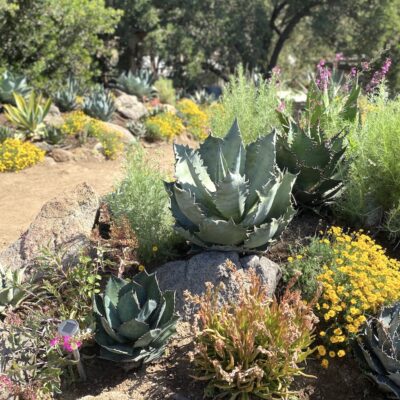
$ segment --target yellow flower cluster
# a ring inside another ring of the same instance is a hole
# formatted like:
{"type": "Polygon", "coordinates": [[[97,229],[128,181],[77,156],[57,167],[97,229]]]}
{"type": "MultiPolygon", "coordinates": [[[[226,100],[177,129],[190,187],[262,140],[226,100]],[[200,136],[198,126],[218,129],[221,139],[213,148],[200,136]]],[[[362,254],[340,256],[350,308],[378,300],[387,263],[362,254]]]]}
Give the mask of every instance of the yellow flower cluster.
{"type": "MultiPolygon", "coordinates": [[[[382,305],[391,303],[400,299],[399,285],[400,281],[400,263],[396,260],[388,257],[383,248],[367,235],[361,231],[348,234],[338,227],[332,227],[328,232],[329,238],[321,239],[320,243],[330,246],[333,255],[332,262],[323,266],[323,271],[317,278],[322,285],[323,293],[316,307],[320,317],[327,327],[324,331],[319,332],[319,336],[326,347],[319,346],[318,351],[321,358],[327,354],[327,348],[330,357],[343,357],[348,340],[355,335],[366,320],[366,314],[375,314],[382,305]]],[[[324,357],[322,365],[328,367],[328,360],[324,357]]]]}
{"type": "Polygon", "coordinates": [[[89,117],[80,110],[69,113],[64,124],[61,128],[62,132],[67,135],[75,135],[85,133],[90,137],[96,137],[102,145],[105,156],[110,159],[115,159],[123,150],[123,144],[121,140],[121,135],[118,131],[111,129],[102,121],[89,117]]]}
{"type": "Polygon", "coordinates": [[[18,139],[9,138],[0,144],[0,172],[13,171],[18,171],[33,165],[43,160],[45,155],[45,152],[29,142],[24,142],[18,139]]]}
{"type": "Polygon", "coordinates": [[[208,117],[206,113],[193,101],[189,99],[181,99],[177,104],[177,108],[180,114],[182,115],[187,127],[188,132],[192,134],[196,139],[203,140],[207,137],[208,131],[208,117]]]}
{"type": "Polygon", "coordinates": [[[179,135],[183,132],[185,128],[180,118],[172,113],[170,112],[163,112],[147,119],[145,123],[149,136],[155,139],[165,139],[170,140],[179,135]]]}
{"type": "Polygon", "coordinates": [[[74,111],[67,114],[65,121],[61,128],[61,130],[64,134],[72,136],[78,134],[76,133],[81,133],[90,128],[91,125],[94,120],[90,117],[86,115],[83,111],[79,110],[78,111],[74,111]]]}

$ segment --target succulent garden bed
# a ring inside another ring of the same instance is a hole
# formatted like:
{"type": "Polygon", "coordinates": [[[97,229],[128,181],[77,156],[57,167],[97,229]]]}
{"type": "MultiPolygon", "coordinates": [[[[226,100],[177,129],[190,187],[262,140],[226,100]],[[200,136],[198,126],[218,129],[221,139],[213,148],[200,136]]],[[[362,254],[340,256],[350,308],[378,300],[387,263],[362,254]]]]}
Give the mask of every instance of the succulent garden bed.
{"type": "MultiPolygon", "coordinates": [[[[45,100],[28,87],[24,78],[5,72],[0,83],[0,94],[9,125],[0,131],[0,172],[24,169],[50,154],[57,161],[79,149],[91,149],[106,158],[126,157],[125,175],[112,192],[100,199],[90,185],[82,184],[70,193],[47,203],[20,239],[0,253],[0,384],[6,399],[75,399],[98,395],[102,398],[165,399],[188,400],[206,398],[241,400],[260,399],[314,400],[400,398],[400,312],[399,305],[400,265],[396,244],[398,211],[397,197],[382,194],[393,182],[393,170],[381,163],[380,153],[366,144],[384,119],[382,115],[396,109],[399,100],[387,100],[382,80],[390,64],[388,60],[369,83],[362,82],[362,71],[355,68],[341,76],[321,61],[314,80],[309,85],[305,107],[296,113],[278,97],[279,72],[275,70],[269,80],[254,82],[241,69],[231,78],[218,102],[202,93],[177,100],[170,81],[155,78],[147,71],[120,74],[105,88],[101,85],[83,90],[73,78],[45,100]],[[142,147],[190,133],[187,144],[171,143],[175,160],[173,176],[168,168],[155,169],[142,147]],[[378,181],[364,164],[373,162],[383,172],[378,181]],[[60,109],[52,108],[52,122],[46,121],[53,101],[60,109]]],[[[387,153],[393,137],[383,131],[381,145],[387,153]]]]}

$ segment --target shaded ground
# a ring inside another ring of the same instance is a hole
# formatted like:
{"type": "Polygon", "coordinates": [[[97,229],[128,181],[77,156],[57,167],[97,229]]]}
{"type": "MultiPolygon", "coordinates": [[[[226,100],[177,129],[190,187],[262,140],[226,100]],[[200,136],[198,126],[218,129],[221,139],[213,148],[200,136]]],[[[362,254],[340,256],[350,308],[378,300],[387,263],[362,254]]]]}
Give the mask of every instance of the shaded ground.
{"type": "MultiPolygon", "coordinates": [[[[193,343],[189,324],[183,323],[178,326],[178,335],[171,343],[168,348],[168,353],[159,362],[137,371],[126,372],[118,366],[101,360],[96,360],[87,362],[88,382],[73,385],[63,391],[62,400],[75,400],[87,395],[103,395],[102,399],[108,399],[107,392],[112,391],[113,399],[124,398],[123,395],[132,400],[202,400],[205,384],[194,380],[191,376],[194,372],[189,361],[188,352],[192,350],[193,343]]],[[[325,370],[319,365],[319,361],[311,357],[305,369],[306,374],[317,376],[318,379],[297,377],[293,385],[293,389],[300,390],[298,400],[385,400],[384,396],[361,374],[354,360],[350,357],[339,360],[332,360],[329,368],[325,370]]]]}

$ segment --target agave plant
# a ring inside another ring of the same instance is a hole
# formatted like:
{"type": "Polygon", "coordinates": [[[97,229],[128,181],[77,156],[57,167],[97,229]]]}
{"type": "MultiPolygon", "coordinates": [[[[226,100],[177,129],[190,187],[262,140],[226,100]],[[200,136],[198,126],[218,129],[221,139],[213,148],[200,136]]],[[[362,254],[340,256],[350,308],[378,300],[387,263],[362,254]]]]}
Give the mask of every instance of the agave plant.
{"type": "Polygon", "coordinates": [[[148,99],[156,97],[157,91],[155,87],[153,86],[154,80],[153,74],[146,70],[142,70],[136,75],[132,74],[130,70],[128,73],[123,73],[117,78],[116,83],[116,87],[124,92],[128,94],[137,96],[142,99],[148,99]]]}
{"type": "Polygon", "coordinates": [[[28,136],[35,138],[42,136],[45,130],[45,125],[44,120],[51,106],[51,101],[49,98],[42,106],[42,96],[36,96],[35,91],[31,91],[29,99],[26,99],[18,93],[14,93],[14,97],[16,106],[9,105],[5,105],[5,114],[9,121],[17,127],[17,128],[27,132],[28,136]]]}
{"type": "Polygon", "coordinates": [[[162,355],[168,340],[175,332],[175,327],[179,317],[174,313],[175,305],[175,293],[171,291],[161,293],[155,274],[148,274],[144,271],[134,277],[132,283],[113,276],[108,281],[104,294],[95,295],[94,302],[94,309],[96,320],[96,331],[95,340],[101,346],[100,357],[108,360],[120,362],[131,362],[139,365],[143,362],[148,363],[162,355]]]}
{"type": "Polygon", "coordinates": [[[202,90],[197,90],[191,97],[190,95],[190,99],[200,105],[205,105],[203,104],[209,105],[216,101],[216,97],[213,93],[209,93],[204,89],[200,89],[202,90]]]}
{"type": "Polygon", "coordinates": [[[304,129],[284,115],[280,114],[282,125],[287,131],[279,136],[277,143],[277,163],[281,169],[285,169],[294,174],[298,174],[297,178],[293,191],[296,202],[305,207],[316,208],[333,203],[337,196],[342,192],[343,186],[342,176],[346,168],[345,153],[346,149],[345,138],[345,134],[339,133],[331,138],[327,138],[324,132],[317,127],[308,127],[304,129]]]}
{"type": "Polygon", "coordinates": [[[53,99],[55,104],[57,105],[62,112],[67,112],[75,110],[78,107],[77,98],[79,90],[79,86],[77,82],[74,78],[70,76],[67,81],[67,83],[65,87],[56,92],[53,99]]]}
{"type": "Polygon", "coordinates": [[[126,128],[136,137],[143,138],[146,136],[147,132],[145,124],[139,121],[135,121],[131,120],[126,124],[126,128]]]}
{"type": "Polygon", "coordinates": [[[175,168],[176,182],[166,183],[166,188],[170,196],[172,213],[176,221],[176,230],[194,245],[202,247],[223,250],[254,251],[263,251],[283,231],[294,215],[294,211],[291,202],[291,193],[296,176],[290,173],[282,173],[276,165],[276,152],[275,147],[276,135],[274,131],[268,135],[259,137],[257,141],[244,147],[238,124],[236,120],[224,140],[210,135],[201,145],[197,151],[181,145],[174,145],[176,163],[175,168]]]}
{"type": "Polygon", "coordinates": [[[116,110],[114,100],[110,92],[106,91],[101,85],[92,91],[84,100],[83,109],[86,114],[94,118],[99,119],[103,121],[109,121],[116,110]]]}
{"type": "Polygon", "coordinates": [[[360,362],[363,369],[367,375],[378,385],[380,389],[387,393],[389,398],[400,399],[400,302],[395,305],[383,308],[378,318],[373,318],[368,320],[363,330],[357,338],[355,346],[355,353],[360,362]]]}
{"type": "Polygon", "coordinates": [[[4,312],[6,308],[11,307],[17,307],[25,300],[27,296],[27,292],[23,288],[25,272],[23,269],[12,271],[10,270],[4,271],[0,268],[0,315],[4,312]]]}
{"type": "Polygon", "coordinates": [[[6,139],[13,138],[15,135],[15,131],[12,129],[6,126],[0,126],[0,144],[6,140],[6,139]]]}
{"type": "Polygon", "coordinates": [[[23,96],[25,96],[32,90],[28,87],[27,82],[25,77],[21,75],[16,75],[6,70],[2,75],[0,79],[0,103],[8,103],[15,104],[13,93],[17,93],[23,96]]]}

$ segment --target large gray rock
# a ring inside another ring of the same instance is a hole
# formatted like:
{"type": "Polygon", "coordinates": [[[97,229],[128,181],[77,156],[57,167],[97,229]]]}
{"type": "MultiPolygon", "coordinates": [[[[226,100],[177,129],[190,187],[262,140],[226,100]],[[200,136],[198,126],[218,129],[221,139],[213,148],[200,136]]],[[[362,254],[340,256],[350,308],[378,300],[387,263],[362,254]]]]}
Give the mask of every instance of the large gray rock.
{"type": "Polygon", "coordinates": [[[73,160],[74,156],[73,153],[67,150],[59,148],[54,148],[51,152],[51,157],[57,162],[67,162],[73,160]]]}
{"type": "Polygon", "coordinates": [[[39,213],[26,232],[15,242],[6,249],[0,253],[0,266],[4,268],[15,270],[24,267],[28,267],[32,265],[37,257],[41,255],[42,249],[45,247],[51,251],[55,251],[62,248],[65,252],[64,261],[65,265],[75,260],[82,247],[89,244],[89,240],[99,205],[99,200],[98,196],[91,186],[83,182],[73,190],[53,199],[44,205],[39,213]]]}
{"type": "Polygon", "coordinates": [[[176,290],[176,308],[181,314],[185,314],[189,310],[185,307],[186,303],[183,294],[186,289],[193,294],[203,294],[205,289],[205,283],[210,282],[216,286],[222,281],[225,285],[225,289],[221,294],[224,299],[234,299],[237,293],[237,285],[234,279],[232,279],[232,272],[226,264],[227,259],[231,261],[239,271],[246,273],[250,268],[254,268],[264,284],[268,286],[269,295],[272,296],[275,291],[281,275],[281,271],[279,266],[267,258],[253,255],[240,258],[237,252],[228,252],[206,251],[192,257],[188,260],[170,262],[157,269],[157,277],[162,290],[176,290]]]}
{"type": "Polygon", "coordinates": [[[147,115],[148,112],[144,104],[139,101],[136,96],[129,95],[123,92],[119,91],[115,91],[116,95],[118,96],[115,100],[116,111],[126,118],[133,120],[138,120],[142,117],[147,115]]]}

